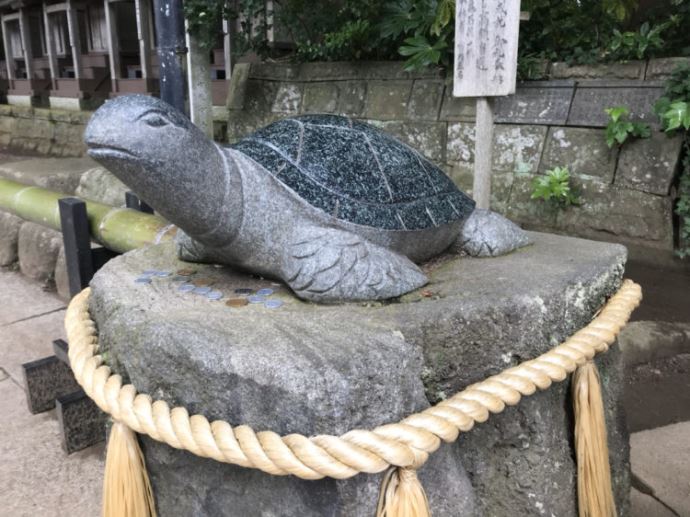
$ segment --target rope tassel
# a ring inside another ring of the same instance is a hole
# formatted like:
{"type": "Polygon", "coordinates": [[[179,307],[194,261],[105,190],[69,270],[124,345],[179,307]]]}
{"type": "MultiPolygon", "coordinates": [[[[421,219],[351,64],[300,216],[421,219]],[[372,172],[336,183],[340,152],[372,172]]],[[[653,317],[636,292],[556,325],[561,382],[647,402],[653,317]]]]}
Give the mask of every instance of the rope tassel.
{"type": "Polygon", "coordinates": [[[431,515],[426,495],[414,469],[394,467],[388,470],[382,481],[377,509],[376,517],[430,517],[431,515]]]}
{"type": "Polygon", "coordinates": [[[612,490],[607,439],[607,434],[600,381],[596,366],[591,359],[574,372],[572,386],[575,417],[575,444],[577,460],[578,504],[580,517],[616,517],[616,509],[612,490]]]}
{"type": "Polygon", "coordinates": [[[110,434],[107,450],[103,490],[103,517],[156,517],[155,504],[151,486],[146,469],[144,457],[138,442],[135,432],[126,425],[118,421],[114,421],[110,434]]]}

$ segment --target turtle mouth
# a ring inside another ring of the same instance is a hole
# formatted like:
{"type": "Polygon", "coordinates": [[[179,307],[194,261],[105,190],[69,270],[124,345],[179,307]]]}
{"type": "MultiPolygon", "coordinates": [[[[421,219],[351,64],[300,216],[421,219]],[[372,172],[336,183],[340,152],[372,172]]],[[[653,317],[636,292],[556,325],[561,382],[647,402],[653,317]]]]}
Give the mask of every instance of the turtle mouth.
{"type": "Polygon", "coordinates": [[[138,157],[128,150],[119,147],[96,144],[87,142],[88,148],[87,154],[96,160],[105,159],[132,160],[136,160],[138,157]]]}

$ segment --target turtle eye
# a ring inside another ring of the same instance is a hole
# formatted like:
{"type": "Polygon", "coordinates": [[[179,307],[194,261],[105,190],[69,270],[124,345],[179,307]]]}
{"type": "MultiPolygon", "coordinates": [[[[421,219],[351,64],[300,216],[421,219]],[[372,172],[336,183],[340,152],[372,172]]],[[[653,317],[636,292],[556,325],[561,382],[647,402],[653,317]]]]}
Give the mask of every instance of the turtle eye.
{"type": "Polygon", "coordinates": [[[164,116],[158,112],[150,112],[144,115],[139,119],[146,124],[152,127],[162,127],[167,125],[171,122],[164,116]]]}

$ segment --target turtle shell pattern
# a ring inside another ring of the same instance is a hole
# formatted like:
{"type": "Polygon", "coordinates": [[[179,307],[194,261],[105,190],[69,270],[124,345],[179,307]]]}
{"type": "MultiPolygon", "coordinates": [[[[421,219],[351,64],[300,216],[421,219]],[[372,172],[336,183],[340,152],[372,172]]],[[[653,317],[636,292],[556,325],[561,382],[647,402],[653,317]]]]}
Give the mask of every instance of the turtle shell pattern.
{"type": "Polygon", "coordinates": [[[230,146],[251,158],[298,195],[313,206],[341,220],[356,224],[388,230],[422,230],[465,219],[474,209],[474,202],[457,188],[444,172],[415,150],[389,135],[365,123],[336,115],[306,115],[281,120],[265,127],[230,146]]]}

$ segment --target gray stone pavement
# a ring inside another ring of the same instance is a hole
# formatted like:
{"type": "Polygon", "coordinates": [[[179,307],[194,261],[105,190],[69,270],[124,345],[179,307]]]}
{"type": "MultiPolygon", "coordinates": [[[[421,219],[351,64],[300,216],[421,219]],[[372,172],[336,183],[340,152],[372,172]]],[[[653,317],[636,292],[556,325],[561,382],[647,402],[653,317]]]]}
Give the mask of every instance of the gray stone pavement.
{"type": "Polygon", "coordinates": [[[94,517],[100,514],[100,504],[103,462],[103,445],[96,446],[68,456],[62,450],[57,418],[54,410],[34,416],[28,411],[20,364],[52,354],[51,340],[64,336],[62,325],[65,304],[53,293],[44,292],[38,283],[29,280],[18,273],[0,269],[0,438],[0,516],[5,517],[34,516],[57,517],[94,517]]]}
{"type": "MultiPolygon", "coordinates": [[[[16,272],[0,269],[0,438],[0,517],[38,516],[45,517],[94,517],[99,515],[104,454],[102,444],[68,456],[61,450],[58,424],[54,411],[32,416],[27,409],[20,364],[52,354],[51,340],[64,336],[62,325],[65,304],[53,293],[43,291],[39,285],[16,272]]],[[[633,489],[631,517],[690,517],[690,421],[633,433],[631,440],[632,465],[637,489],[633,489]]]]}

